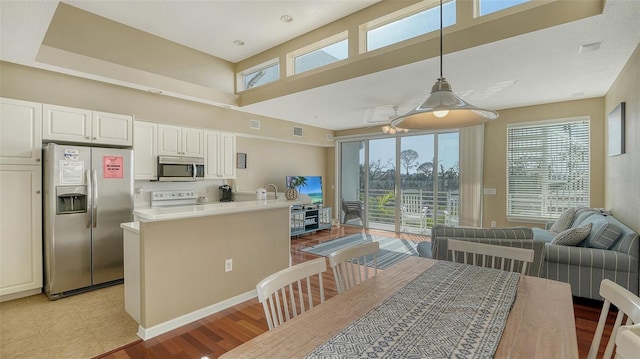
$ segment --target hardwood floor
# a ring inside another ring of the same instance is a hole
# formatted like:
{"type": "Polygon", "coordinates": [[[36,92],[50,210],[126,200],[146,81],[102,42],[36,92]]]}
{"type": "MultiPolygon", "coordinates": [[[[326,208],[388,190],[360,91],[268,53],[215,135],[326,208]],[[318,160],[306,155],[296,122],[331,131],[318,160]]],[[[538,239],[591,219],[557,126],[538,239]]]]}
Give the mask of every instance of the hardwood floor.
{"type": "MultiPolygon", "coordinates": [[[[118,359],[126,359],[149,358],[153,359],[174,358],[215,358],[268,330],[262,307],[256,298],[243,303],[147,341],[140,341],[101,356],[99,358],[118,359]]],[[[580,358],[586,358],[600,313],[601,302],[584,300],[575,298],[574,309],[580,358]]],[[[313,245],[354,233],[361,233],[362,229],[351,227],[334,228],[330,230],[326,230],[292,239],[291,250],[292,262],[296,264],[318,257],[298,250],[301,248],[313,245]]],[[[420,241],[429,240],[425,236],[405,234],[369,230],[365,233],[377,234],[385,236],[420,241]]],[[[328,270],[323,277],[327,299],[337,294],[333,275],[328,270]]],[[[613,325],[613,313],[610,313],[608,329],[613,325]]],[[[605,334],[604,343],[608,340],[610,329],[605,334]]],[[[605,351],[603,343],[601,351],[605,351]]]]}

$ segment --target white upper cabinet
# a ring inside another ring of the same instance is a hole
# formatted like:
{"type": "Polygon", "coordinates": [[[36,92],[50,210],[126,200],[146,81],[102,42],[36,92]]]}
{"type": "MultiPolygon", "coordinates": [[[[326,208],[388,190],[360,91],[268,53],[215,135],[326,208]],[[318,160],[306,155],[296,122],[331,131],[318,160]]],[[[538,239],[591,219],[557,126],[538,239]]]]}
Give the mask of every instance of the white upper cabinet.
{"type": "Polygon", "coordinates": [[[93,111],[92,114],[92,142],[102,144],[129,146],[133,146],[132,128],[133,130],[133,116],[93,111]]]}
{"type": "Polygon", "coordinates": [[[134,170],[135,180],[153,180],[157,179],[157,131],[158,125],[154,123],[135,121],[134,128],[134,170]]]}
{"type": "Polygon", "coordinates": [[[110,145],[125,146],[132,146],[133,142],[132,134],[133,124],[133,116],[107,113],[54,105],[43,104],[43,121],[42,138],[46,140],[110,145]]]}
{"type": "Polygon", "coordinates": [[[41,141],[42,105],[43,104],[5,98],[0,98],[0,164],[11,164],[40,165],[41,161],[41,141]]]}
{"type": "Polygon", "coordinates": [[[168,125],[158,125],[158,155],[180,156],[195,157],[204,157],[204,131],[200,129],[176,126],[168,125]]]}
{"type": "Polygon", "coordinates": [[[212,131],[204,130],[205,142],[205,178],[228,179],[232,179],[236,178],[236,167],[235,163],[236,147],[236,137],[234,134],[216,131],[212,131]]]}

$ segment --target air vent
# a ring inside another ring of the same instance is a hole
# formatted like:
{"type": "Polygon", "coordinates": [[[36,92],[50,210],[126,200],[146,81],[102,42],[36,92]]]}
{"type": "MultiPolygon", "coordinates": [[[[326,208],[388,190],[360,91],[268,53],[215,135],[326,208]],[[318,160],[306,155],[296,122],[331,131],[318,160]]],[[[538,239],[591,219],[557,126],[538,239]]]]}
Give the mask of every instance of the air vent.
{"type": "Polygon", "coordinates": [[[258,120],[250,120],[250,128],[253,129],[259,130],[261,127],[261,122],[258,120]]]}
{"type": "Polygon", "coordinates": [[[303,137],[303,129],[302,127],[298,127],[294,126],[293,129],[293,136],[298,137],[303,137]]]}
{"type": "Polygon", "coordinates": [[[327,134],[326,136],[326,140],[329,141],[333,141],[334,139],[333,135],[331,134],[327,134]]]}

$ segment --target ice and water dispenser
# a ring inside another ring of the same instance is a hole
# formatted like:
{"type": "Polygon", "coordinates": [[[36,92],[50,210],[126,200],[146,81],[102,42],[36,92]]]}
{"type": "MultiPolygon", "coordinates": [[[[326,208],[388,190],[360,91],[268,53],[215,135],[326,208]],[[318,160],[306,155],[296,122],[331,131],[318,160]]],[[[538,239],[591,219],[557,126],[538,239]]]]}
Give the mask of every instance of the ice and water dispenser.
{"type": "Polygon", "coordinates": [[[56,186],[57,210],[57,214],[87,213],[87,190],[85,185],[81,185],[79,186],[56,186]]]}

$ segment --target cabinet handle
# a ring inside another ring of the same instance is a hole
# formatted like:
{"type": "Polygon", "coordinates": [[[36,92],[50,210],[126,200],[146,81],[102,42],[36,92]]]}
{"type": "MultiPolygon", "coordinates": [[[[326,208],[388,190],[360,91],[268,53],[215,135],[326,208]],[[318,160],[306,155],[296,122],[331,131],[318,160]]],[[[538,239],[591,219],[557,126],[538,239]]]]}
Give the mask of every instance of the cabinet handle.
{"type": "Polygon", "coordinates": [[[42,192],[40,190],[36,190],[35,192],[36,194],[40,194],[42,192]]]}
{"type": "Polygon", "coordinates": [[[97,137],[93,137],[93,140],[97,140],[97,137]]]}
{"type": "Polygon", "coordinates": [[[90,139],[90,137],[88,136],[86,136],[85,139],[90,139]]]}
{"type": "Polygon", "coordinates": [[[42,160],[40,158],[36,158],[35,160],[36,162],[40,162],[42,160]]]}

